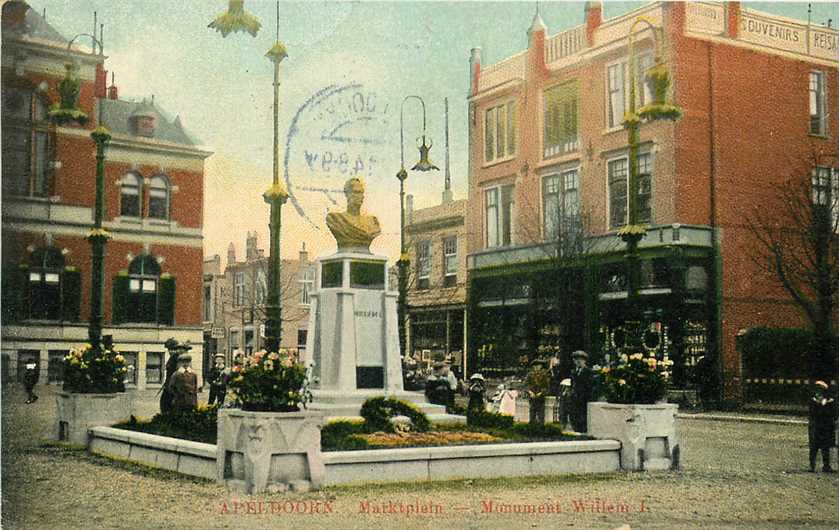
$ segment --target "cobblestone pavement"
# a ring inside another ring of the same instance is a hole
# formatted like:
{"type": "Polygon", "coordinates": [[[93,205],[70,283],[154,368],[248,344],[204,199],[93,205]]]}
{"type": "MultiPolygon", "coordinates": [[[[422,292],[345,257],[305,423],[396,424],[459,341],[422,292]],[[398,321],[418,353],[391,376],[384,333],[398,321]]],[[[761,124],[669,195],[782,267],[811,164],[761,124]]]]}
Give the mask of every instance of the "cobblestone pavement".
{"type": "MultiPolygon", "coordinates": [[[[93,457],[82,451],[43,443],[52,432],[55,410],[54,389],[37,387],[42,399],[27,406],[20,386],[8,385],[2,392],[2,525],[3,529],[228,528],[371,528],[498,529],[575,527],[611,529],[628,525],[632,528],[769,528],[774,529],[839,528],[839,474],[806,473],[806,426],[691,420],[679,420],[678,427],[682,442],[683,471],[670,473],[620,473],[596,476],[485,480],[326,489],[319,492],[238,498],[216,484],[93,457]],[[493,507],[532,504],[562,512],[541,514],[484,512],[491,501],[493,507]],[[392,506],[397,513],[363,513],[363,504],[392,506]],[[438,514],[408,514],[397,512],[401,507],[440,509],[438,514]],[[629,512],[597,512],[598,502],[602,510],[625,507],[629,512]],[[586,511],[575,511],[574,501],[586,503],[586,511]]],[[[142,393],[143,412],[154,412],[154,392],[142,393]]]]}

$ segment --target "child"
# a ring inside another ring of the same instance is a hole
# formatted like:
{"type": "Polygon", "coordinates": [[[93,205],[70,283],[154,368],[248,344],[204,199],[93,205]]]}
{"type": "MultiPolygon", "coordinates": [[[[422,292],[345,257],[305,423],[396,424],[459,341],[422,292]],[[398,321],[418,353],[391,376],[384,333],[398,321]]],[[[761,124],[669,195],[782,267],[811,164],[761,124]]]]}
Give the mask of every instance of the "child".
{"type": "Polygon", "coordinates": [[[25,389],[27,393],[27,397],[26,404],[33,403],[38,400],[38,396],[34,394],[34,388],[38,380],[39,375],[36,362],[32,361],[26,364],[23,379],[25,389]]]}

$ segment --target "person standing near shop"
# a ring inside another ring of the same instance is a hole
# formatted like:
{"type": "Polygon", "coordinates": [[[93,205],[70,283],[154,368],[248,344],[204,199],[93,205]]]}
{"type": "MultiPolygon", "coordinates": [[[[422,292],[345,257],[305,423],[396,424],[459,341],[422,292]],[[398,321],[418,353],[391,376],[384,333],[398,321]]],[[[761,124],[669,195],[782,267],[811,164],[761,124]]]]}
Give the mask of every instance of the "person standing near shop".
{"type": "Polygon", "coordinates": [[[24,387],[27,394],[27,399],[25,403],[28,404],[33,403],[38,400],[38,396],[34,392],[34,388],[37,383],[39,376],[38,367],[36,361],[32,360],[26,363],[23,378],[24,387]]]}
{"type": "Polygon", "coordinates": [[[226,389],[228,380],[230,373],[225,364],[225,357],[222,353],[215,355],[215,362],[213,367],[210,371],[209,378],[210,390],[208,404],[212,406],[215,402],[219,407],[223,406],[226,395],[226,389]]]}
{"type": "Polygon", "coordinates": [[[570,410],[571,421],[576,432],[587,432],[587,404],[591,401],[592,397],[594,382],[594,378],[592,370],[587,366],[588,354],[580,349],[572,353],[572,359],[574,363],[574,368],[571,375],[570,410]]]}
{"type": "Polygon", "coordinates": [[[809,402],[809,456],[810,472],[815,472],[817,452],[821,451],[823,463],[822,471],[830,473],[834,472],[830,464],[830,448],[836,444],[835,426],[837,413],[835,399],[828,393],[829,385],[825,382],[820,380],[815,382],[813,394],[809,402]]]}

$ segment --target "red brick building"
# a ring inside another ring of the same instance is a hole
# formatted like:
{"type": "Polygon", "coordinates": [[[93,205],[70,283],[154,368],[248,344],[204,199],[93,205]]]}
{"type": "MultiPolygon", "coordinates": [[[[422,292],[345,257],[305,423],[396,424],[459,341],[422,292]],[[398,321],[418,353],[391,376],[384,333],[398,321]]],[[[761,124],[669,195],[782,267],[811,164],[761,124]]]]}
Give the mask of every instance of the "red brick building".
{"type": "Polygon", "coordinates": [[[584,347],[598,360],[620,348],[626,296],[624,246],[616,233],[627,217],[628,135],[622,124],[629,98],[629,28],[642,17],[657,33],[641,23],[634,34],[638,108],[652,97],[643,84],[643,70],[652,65],[657,44],[672,77],[669,99],[683,110],[682,119],[641,124],[639,154],[640,218],[651,226],[641,246],[647,349],[676,361],[676,385],[692,388],[696,363],[704,356],[717,357],[728,397],[738,395],[742,367],[735,343],[739,331],[755,326],[806,326],[802,313],[773,277],[761,271],[752,260],[757,244],[745,225],[749,212],[768,202],[774,188],[792,175],[809,180],[816,154],[835,185],[839,180],[839,159],[827,155],[839,151],[839,31],[742,8],[738,2],[651,3],[615,19],[603,20],[599,2],[588,2],[583,24],[551,36],[537,13],[527,34],[528,48],[492,66],[481,65],[480,49],[472,50],[470,109],[470,208],[468,213],[470,298],[470,354],[479,365],[502,366],[546,343],[559,342],[565,352],[584,347]],[[575,228],[584,227],[586,252],[576,265],[558,272],[554,241],[575,228]],[[566,301],[544,294],[564,281],[566,301]],[[490,359],[478,350],[491,344],[495,353],[490,359]]]}
{"type": "Polygon", "coordinates": [[[29,359],[39,359],[43,383],[60,381],[60,359],[71,347],[86,343],[91,287],[91,249],[86,237],[92,223],[95,194],[95,145],[89,134],[101,122],[114,136],[106,149],[104,226],[112,236],[107,243],[105,261],[104,334],[112,334],[117,348],[124,352],[135,369],[129,373],[129,382],[142,388],[160,384],[165,356],[164,341],[170,337],[193,343],[194,366],[200,372],[202,349],[201,307],[203,190],[204,160],[211,154],[197,147],[177,118],[172,118],[150,99],[140,102],[119,100],[116,86],[108,87],[103,50],[81,48],[82,36],[69,46],[69,41],[23,2],[13,1],[3,5],[2,110],[3,160],[2,177],[3,373],[9,376],[29,359]],[[56,125],[48,120],[47,109],[58,100],[57,85],[65,76],[65,63],[72,61],[78,65],[81,84],[78,107],[90,117],[86,125],[56,125]]]}

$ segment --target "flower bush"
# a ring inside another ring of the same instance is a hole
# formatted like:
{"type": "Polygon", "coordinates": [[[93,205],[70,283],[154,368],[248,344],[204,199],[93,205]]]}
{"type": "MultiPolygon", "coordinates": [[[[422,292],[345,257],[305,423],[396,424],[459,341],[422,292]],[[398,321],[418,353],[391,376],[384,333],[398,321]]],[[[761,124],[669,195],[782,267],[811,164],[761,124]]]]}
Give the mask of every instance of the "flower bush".
{"type": "Polygon", "coordinates": [[[308,388],[308,375],[304,363],[298,361],[294,351],[282,349],[278,352],[267,352],[263,350],[254,353],[244,359],[242,365],[232,367],[228,388],[234,402],[244,410],[251,411],[280,412],[291,412],[300,410],[300,405],[304,407],[311,399],[311,394],[308,388]]]}
{"type": "Polygon", "coordinates": [[[600,369],[603,391],[608,402],[623,404],[652,404],[664,398],[666,394],[669,373],[668,369],[674,362],[667,360],[659,361],[654,356],[646,357],[640,352],[630,355],[623,354],[615,363],[600,369]]]}
{"type": "Polygon", "coordinates": [[[431,424],[426,415],[412,403],[393,398],[376,397],[365,400],[359,412],[364,421],[364,429],[368,432],[394,432],[394,427],[390,420],[395,416],[405,416],[410,419],[413,431],[424,432],[431,428],[431,424]]]}
{"type": "Polygon", "coordinates": [[[103,349],[97,353],[89,343],[82,347],[71,349],[69,353],[63,360],[63,390],[75,393],[112,393],[125,391],[124,380],[127,369],[124,357],[114,349],[103,349]]]}

